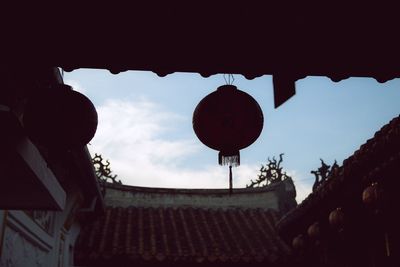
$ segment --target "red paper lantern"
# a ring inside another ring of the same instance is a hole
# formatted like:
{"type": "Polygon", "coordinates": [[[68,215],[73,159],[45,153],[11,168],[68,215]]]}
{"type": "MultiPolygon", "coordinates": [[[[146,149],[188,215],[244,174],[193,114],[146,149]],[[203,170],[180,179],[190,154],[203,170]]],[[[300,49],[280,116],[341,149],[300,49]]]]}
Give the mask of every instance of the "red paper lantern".
{"type": "Polygon", "coordinates": [[[378,184],[378,183],[375,182],[366,188],[365,188],[362,194],[362,200],[365,205],[369,208],[376,214],[378,214],[381,207],[382,197],[382,190],[378,184]]]}
{"type": "Polygon", "coordinates": [[[345,221],[345,215],[342,209],[343,208],[337,208],[329,213],[329,224],[334,228],[340,231],[343,230],[344,225],[345,221]]]}
{"type": "Polygon", "coordinates": [[[376,206],[378,203],[380,199],[380,192],[379,187],[377,183],[373,183],[365,189],[364,190],[362,194],[362,200],[365,205],[370,206],[376,206]]]}
{"type": "Polygon", "coordinates": [[[253,97],[231,85],[224,85],[219,87],[216,91],[206,96],[197,106],[193,115],[193,127],[196,134],[200,141],[207,146],[215,150],[219,151],[219,165],[225,165],[236,166],[240,165],[240,155],[239,150],[245,148],[253,143],[260,136],[263,126],[263,114],[261,108],[253,97]]]}
{"type": "Polygon", "coordinates": [[[314,240],[318,240],[320,238],[321,232],[320,226],[319,222],[316,222],[314,223],[308,227],[307,232],[308,236],[312,239],[314,240]]]}
{"type": "Polygon", "coordinates": [[[35,143],[51,149],[55,149],[62,150],[85,146],[93,137],[96,131],[98,120],[97,113],[93,104],[88,98],[79,92],[73,91],[71,87],[67,85],[60,84],[49,88],[38,90],[29,100],[24,111],[23,123],[29,137],[35,143]]]}
{"type": "Polygon", "coordinates": [[[292,243],[292,247],[296,250],[301,250],[305,248],[306,244],[306,242],[303,235],[301,234],[293,238],[292,243]]]}

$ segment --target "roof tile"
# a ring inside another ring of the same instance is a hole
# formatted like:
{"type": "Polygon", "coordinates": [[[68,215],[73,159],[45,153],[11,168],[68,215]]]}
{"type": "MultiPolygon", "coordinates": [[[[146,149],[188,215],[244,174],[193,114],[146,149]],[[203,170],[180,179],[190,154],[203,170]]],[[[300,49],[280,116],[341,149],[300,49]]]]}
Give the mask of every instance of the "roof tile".
{"type": "Polygon", "coordinates": [[[115,208],[108,207],[104,216],[82,230],[77,243],[77,264],[88,264],[88,262],[110,260],[122,258],[132,261],[177,262],[191,262],[195,263],[208,262],[241,262],[245,263],[274,262],[281,253],[286,254],[290,252],[276,234],[275,225],[277,218],[276,212],[272,210],[250,209],[245,210],[237,208],[233,209],[173,208],[143,208],[133,207],[123,208],[119,207],[115,208]]]}

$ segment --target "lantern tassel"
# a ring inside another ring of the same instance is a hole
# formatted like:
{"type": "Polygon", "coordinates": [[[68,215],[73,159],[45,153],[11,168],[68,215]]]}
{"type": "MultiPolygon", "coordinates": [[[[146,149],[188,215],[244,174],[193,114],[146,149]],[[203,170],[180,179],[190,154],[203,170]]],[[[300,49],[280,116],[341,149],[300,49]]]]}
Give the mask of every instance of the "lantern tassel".
{"type": "Polygon", "coordinates": [[[240,165],[240,155],[239,151],[237,151],[233,153],[225,153],[221,151],[218,156],[219,165],[225,165],[234,166],[236,167],[240,165]]]}

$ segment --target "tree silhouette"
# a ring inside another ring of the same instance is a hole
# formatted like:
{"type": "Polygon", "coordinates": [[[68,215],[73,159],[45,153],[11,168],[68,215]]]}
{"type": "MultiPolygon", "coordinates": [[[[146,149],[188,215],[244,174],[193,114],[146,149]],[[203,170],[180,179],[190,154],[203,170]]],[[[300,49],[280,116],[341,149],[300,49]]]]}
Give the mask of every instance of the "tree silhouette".
{"type": "Polygon", "coordinates": [[[245,186],[248,188],[261,187],[264,187],[277,182],[282,181],[286,179],[291,177],[286,174],[286,172],[283,172],[283,167],[282,169],[281,164],[283,160],[283,154],[282,152],[279,156],[279,161],[277,161],[274,156],[272,159],[268,158],[268,162],[266,165],[262,165],[260,169],[260,173],[255,181],[251,180],[251,184],[245,186]]]}

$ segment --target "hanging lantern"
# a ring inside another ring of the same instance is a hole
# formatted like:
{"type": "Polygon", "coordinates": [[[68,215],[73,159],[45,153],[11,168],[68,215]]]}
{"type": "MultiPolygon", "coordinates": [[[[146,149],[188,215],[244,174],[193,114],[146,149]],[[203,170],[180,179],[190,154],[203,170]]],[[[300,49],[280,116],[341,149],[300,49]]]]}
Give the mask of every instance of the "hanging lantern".
{"type": "Polygon", "coordinates": [[[263,127],[263,115],[260,107],[253,97],[231,85],[224,85],[219,87],[216,91],[206,96],[197,106],[194,112],[193,119],[193,127],[197,136],[203,144],[215,150],[219,151],[218,159],[220,165],[236,166],[240,165],[240,155],[239,150],[245,148],[253,143],[259,136],[263,127]]]}
{"type": "Polygon", "coordinates": [[[331,226],[339,231],[341,231],[343,230],[345,217],[344,213],[342,209],[343,208],[337,208],[329,213],[329,223],[331,226]]]}
{"type": "Polygon", "coordinates": [[[320,238],[321,232],[320,226],[319,222],[316,222],[314,223],[308,227],[307,232],[308,236],[312,239],[314,240],[318,240],[320,238]]]}
{"type": "Polygon", "coordinates": [[[29,99],[24,111],[23,123],[28,135],[33,142],[51,149],[70,149],[76,147],[83,147],[92,139],[96,131],[98,122],[97,113],[93,104],[88,98],[79,92],[73,91],[71,87],[67,85],[60,84],[39,91],[29,99]]]}
{"type": "MultiPolygon", "coordinates": [[[[378,224],[384,225],[385,221],[383,218],[385,217],[381,208],[382,208],[382,199],[383,195],[382,193],[382,189],[376,181],[366,188],[365,188],[362,194],[362,200],[365,205],[372,211],[378,221],[378,224]],[[380,215],[382,216],[377,216],[380,215]]],[[[386,232],[387,227],[382,227],[384,230],[384,234],[385,248],[386,256],[390,256],[391,254],[391,247],[389,239],[389,235],[387,231],[386,232]]]]}
{"type": "Polygon", "coordinates": [[[253,143],[260,136],[263,126],[263,115],[260,107],[253,97],[230,84],[218,87],[216,91],[208,95],[200,101],[195,110],[193,116],[193,126],[195,133],[201,142],[212,149],[219,151],[218,159],[219,165],[229,165],[229,181],[230,195],[232,192],[232,166],[236,166],[240,165],[240,154],[239,150],[245,148],[253,143]]]}
{"type": "Polygon", "coordinates": [[[299,235],[294,238],[293,238],[292,242],[292,246],[294,249],[299,251],[304,249],[306,244],[306,242],[302,234],[299,234],[299,235]]]}
{"type": "Polygon", "coordinates": [[[376,184],[376,182],[365,188],[362,194],[362,200],[365,205],[375,210],[378,208],[379,203],[381,199],[381,192],[377,182],[376,184]]]}

